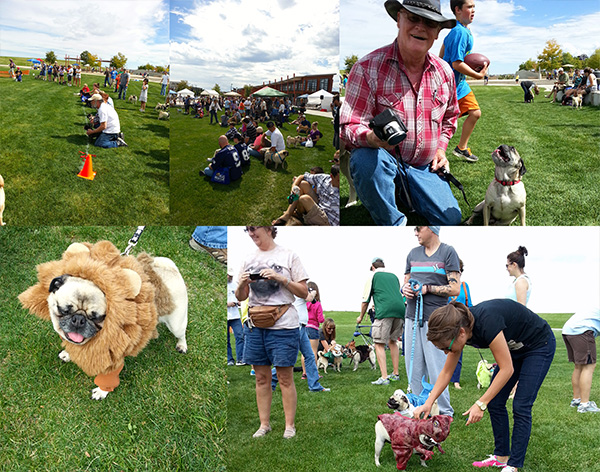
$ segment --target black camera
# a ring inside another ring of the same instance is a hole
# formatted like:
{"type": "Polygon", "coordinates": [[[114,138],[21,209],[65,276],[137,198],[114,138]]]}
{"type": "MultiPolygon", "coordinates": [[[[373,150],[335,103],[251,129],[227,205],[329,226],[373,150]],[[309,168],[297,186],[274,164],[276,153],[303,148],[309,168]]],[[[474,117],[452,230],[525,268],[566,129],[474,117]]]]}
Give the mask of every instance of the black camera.
{"type": "Polygon", "coordinates": [[[265,277],[261,276],[260,273],[250,273],[249,279],[250,278],[252,280],[258,280],[265,279],[265,277]]]}
{"type": "Polygon", "coordinates": [[[369,123],[369,127],[373,130],[376,136],[380,139],[387,142],[390,146],[396,146],[406,138],[407,132],[407,128],[398,115],[391,109],[387,109],[374,117],[369,123]]]}

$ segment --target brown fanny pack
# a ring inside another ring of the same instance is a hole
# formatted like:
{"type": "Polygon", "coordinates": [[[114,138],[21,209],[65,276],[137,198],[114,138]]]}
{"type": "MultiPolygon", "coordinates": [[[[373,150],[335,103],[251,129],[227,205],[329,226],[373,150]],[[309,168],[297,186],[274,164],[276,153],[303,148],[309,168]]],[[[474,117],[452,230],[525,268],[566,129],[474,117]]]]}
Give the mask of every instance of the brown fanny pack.
{"type": "Polygon", "coordinates": [[[251,327],[266,328],[272,327],[290,307],[290,303],[285,305],[267,306],[255,306],[249,308],[249,323],[251,327]]]}

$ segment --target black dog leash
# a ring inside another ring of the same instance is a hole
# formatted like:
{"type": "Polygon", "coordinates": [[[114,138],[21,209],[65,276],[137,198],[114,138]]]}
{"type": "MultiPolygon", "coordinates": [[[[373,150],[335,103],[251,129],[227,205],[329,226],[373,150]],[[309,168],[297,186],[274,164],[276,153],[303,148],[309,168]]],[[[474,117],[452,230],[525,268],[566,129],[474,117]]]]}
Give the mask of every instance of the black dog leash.
{"type": "Polygon", "coordinates": [[[459,181],[445,168],[440,168],[437,172],[440,177],[444,180],[451,183],[457,187],[462,193],[465,201],[471,210],[471,207],[468,201],[465,193],[464,188],[460,181],[459,181]]]}
{"type": "Polygon", "coordinates": [[[127,248],[121,253],[121,256],[128,256],[130,251],[136,246],[145,228],[145,226],[138,226],[134,234],[130,240],[129,240],[127,248]]]}

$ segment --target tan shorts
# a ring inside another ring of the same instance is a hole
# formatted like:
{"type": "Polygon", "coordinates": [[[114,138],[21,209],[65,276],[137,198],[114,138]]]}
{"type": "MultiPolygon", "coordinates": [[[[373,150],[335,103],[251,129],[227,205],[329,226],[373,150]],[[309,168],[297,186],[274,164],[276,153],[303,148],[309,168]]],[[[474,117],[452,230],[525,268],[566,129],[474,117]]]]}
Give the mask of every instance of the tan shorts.
{"type": "Polygon", "coordinates": [[[380,344],[385,344],[389,341],[399,339],[402,335],[404,323],[404,319],[400,318],[384,318],[374,320],[372,330],[373,342],[380,344]]]}
{"type": "Polygon", "coordinates": [[[303,220],[306,225],[317,226],[326,226],[330,225],[327,216],[323,210],[315,203],[312,208],[304,215],[303,220]]]}
{"type": "Polygon", "coordinates": [[[580,365],[595,364],[597,359],[596,346],[593,330],[588,330],[582,334],[576,335],[562,335],[566,346],[567,351],[568,361],[580,365]]]}

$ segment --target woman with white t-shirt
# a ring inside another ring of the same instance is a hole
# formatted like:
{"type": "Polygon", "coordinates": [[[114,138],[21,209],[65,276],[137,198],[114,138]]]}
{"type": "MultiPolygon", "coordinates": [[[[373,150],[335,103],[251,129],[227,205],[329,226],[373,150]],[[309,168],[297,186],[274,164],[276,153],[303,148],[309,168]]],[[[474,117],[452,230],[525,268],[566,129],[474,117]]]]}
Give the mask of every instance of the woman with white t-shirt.
{"type": "Polygon", "coordinates": [[[281,390],[286,427],[283,437],[287,439],[296,435],[295,420],[297,397],[293,376],[293,369],[299,352],[300,326],[298,313],[293,305],[296,296],[305,300],[308,295],[307,281],[308,276],[299,258],[294,252],[275,243],[277,228],[273,226],[247,226],[245,230],[259,249],[246,258],[241,268],[238,285],[235,294],[239,301],[249,300],[249,318],[244,327],[245,341],[243,358],[245,363],[252,364],[255,371],[257,408],[259,413],[260,426],[253,436],[258,439],[271,431],[270,418],[272,397],[271,380],[271,366],[275,367],[281,390]],[[275,321],[270,323],[265,320],[264,312],[272,312],[275,321]]]}

